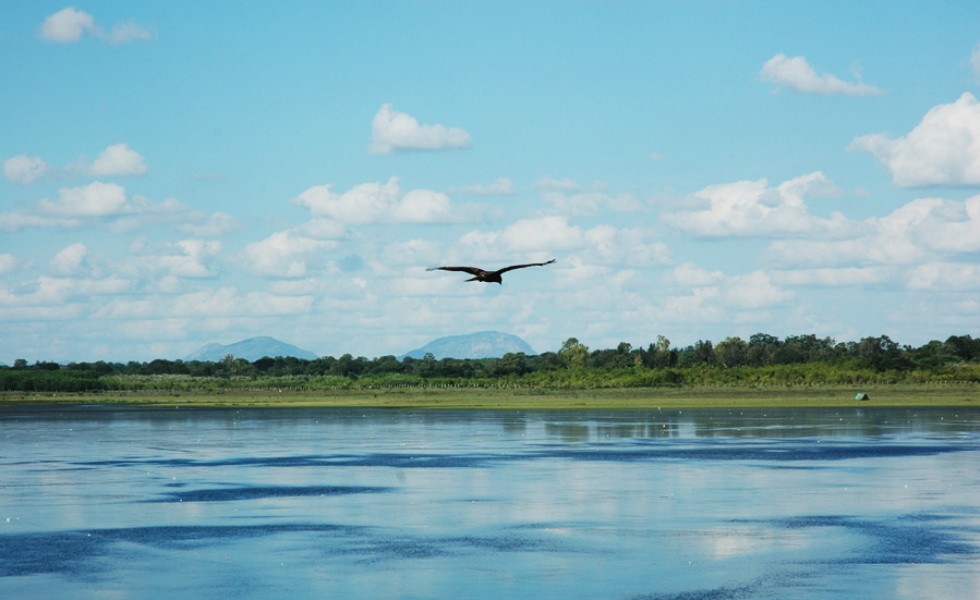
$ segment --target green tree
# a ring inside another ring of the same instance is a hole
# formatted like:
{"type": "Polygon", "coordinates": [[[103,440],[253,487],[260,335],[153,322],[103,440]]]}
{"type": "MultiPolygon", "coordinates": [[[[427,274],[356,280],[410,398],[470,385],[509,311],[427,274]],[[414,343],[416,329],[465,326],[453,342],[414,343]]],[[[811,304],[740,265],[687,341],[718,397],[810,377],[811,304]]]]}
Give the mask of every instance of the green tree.
{"type": "Polygon", "coordinates": [[[745,341],[738,337],[728,337],[723,341],[716,345],[714,349],[715,359],[718,364],[727,367],[735,367],[745,365],[748,360],[748,345],[745,341]]]}
{"type": "Polygon", "coordinates": [[[588,348],[575,337],[571,337],[564,342],[558,353],[565,367],[569,369],[581,368],[585,366],[586,360],[588,356],[588,348]]]}
{"type": "Polygon", "coordinates": [[[695,364],[713,364],[715,360],[712,341],[708,340],[698,340],[693,347],[692,360],[695,364]]]}

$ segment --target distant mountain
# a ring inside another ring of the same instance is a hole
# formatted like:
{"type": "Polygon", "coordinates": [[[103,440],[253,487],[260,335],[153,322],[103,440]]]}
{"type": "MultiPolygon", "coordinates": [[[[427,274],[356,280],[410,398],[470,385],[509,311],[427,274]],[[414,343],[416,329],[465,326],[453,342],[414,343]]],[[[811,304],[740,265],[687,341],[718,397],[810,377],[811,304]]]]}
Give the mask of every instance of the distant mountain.
{"type": "Polygon", "coordinates": [[[189,361],[193,360],[214,362],[223,360],[229,354],[237,358],[242,358],[249,361],[254,361],[266,356],[271,357],[293,357],[311,360],[318,358],[316,354],[268,336],[261,336],[246,339],[238,342],[226,345],[214,343],[204,346],[184,359],[189,361]]]}
{"type": "Polygon", "coordinates": [[[466,359],[489,358],[501,357],[508,353],[523,353],[527,355],[535,355],[535,351],[522,339],[515,335],[492,331],[484,331],[470,334],[444,337],[433,340],[422,347],[408,352],[398,358],[402,359],[408,357],[420,359],[430,352],[436,359],[449,358],[466,359]]]}

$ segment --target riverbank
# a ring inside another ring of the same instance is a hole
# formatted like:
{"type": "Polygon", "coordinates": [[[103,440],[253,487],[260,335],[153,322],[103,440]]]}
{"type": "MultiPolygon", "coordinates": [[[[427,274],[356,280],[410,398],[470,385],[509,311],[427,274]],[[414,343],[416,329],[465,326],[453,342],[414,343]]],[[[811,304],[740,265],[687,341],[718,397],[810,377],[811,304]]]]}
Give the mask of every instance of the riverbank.
{"type": "Polygon", "coordinates": [[[820,386],[776,388],[730,387],[641,388],[564,390],[544,389],[428,388],[395,388],[379,390],[272,391],[186,392],[109,392],[76,394],[28,393],[8,393],[0,395],[0,407],[39,405],[48,406],[69,405],[196,408],[310,408],[314,407],[515,410],[640,409],[731,408],[885,406],[980,406],[980,384],[919,385],[895,384],[861,388],[820,386]],[[868,400],[857,400],[857,393],[867,393],[868,400]]]}

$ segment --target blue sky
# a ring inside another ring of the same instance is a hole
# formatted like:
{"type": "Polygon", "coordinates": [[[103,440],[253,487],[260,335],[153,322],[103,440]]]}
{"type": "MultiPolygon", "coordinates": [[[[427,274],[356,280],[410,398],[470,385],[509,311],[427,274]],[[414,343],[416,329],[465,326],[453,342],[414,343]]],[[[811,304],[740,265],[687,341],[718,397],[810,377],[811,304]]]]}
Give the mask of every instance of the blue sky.
{"type": "Polygon", "coordinates": [[[540,353],[574,336],[591,348],[649,344],[663,334],[676,346],[731,336],[815,334],[845,341],[879,334],[912,345],[980,330],[980,4],[973,2],[349,2],[13,2],[0,4],[0,361],[182,358],[205,344],[267,334],[327,356],[400,354],[438,337],[491,329],[518,334],[540,353]],[[463,282],[464,275],[424,269],[446,263],[494,267],[555,258],[554,266],[508,273],[503,286],[463,282]]]}

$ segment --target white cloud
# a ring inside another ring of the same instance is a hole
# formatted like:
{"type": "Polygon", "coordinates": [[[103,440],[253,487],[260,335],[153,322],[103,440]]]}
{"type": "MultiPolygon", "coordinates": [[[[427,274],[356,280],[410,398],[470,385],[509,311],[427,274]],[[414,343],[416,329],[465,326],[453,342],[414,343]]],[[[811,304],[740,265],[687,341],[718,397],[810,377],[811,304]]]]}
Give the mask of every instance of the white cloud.
{"type": "Polygon", "coordinates": [[[184,294],[175,298],[172,305],[166,314],[172,317],[222,317],[239,316],[248,311],[234,287],[224,286],[219,288],[211,288],[184,294]]]}
{"type": "Polygon", "coordinates": [[[367,183],[358,185],[342,194],[336,194],[328,184],[311,187],[295,199],[294,203],[309,208],[313,216],[329,218],[346,224],[400,223],[427,223],[448,222],[454,220],[450,200],[445,194],[425,189],[410,190],[402,196],[398,179],[393,177],[385,183],[367,183]]]}
{"type": "MultiPolygon", "coordinates": [[[[145,159],[125,142],[106,147],[90,165],[84,160],[79,160],[63,167],[62,172],[69,175],[92,177],[120,177],[145,175],[148,171],[145,159]]],[[[25,155],[18,155],[2,161],[4,176],[13,181],[27,185],[47,175],[51,170],[44,160],[39,157],[32,157],[25,155]]]]}
{"type": "Polygon", "coordinates": [[[664,213],[663,220],[669,225],[696,235],[708,237],[743,236],[763,236],[837,229],[843,225],[843,217],[837,214],[831,219],[818,218],[809,214],[804,198],[809,195],[827,195],[834,192],[834,185],[819,171],[784,182],[775,188],[769,188],[766,180],[744,181],[709,186],[695,193],[687,202],[693,206],[664,213]]]}
{"type": "Polygon", "coordinates": [[[88,253],[88,248],[83,242],[77,242],[66,247],[57,253],[52,259],[50,264],[54,272],[60,275],[69,275],[75,273],[82,265],[88,253]]]}
{"type": "MultiPolygon", "coordinates": [[[[652,232],[638,228],[620,229],[604,223],[588,229],[571,224],[565,216],[548,216],[520,220],[499,231],[472,231],[463,235],[450,253],[450,261],[500,261],[504,256],[514,261],[529,261],[559,258],[556,254],[572,252],[590,265],[601,267],[626,265],[633,266],[662,265],[668,263],[670,254],[665,244],[656,240],[652,232]]],[[[477,266],[498,268],[506,265],[477,264],[477,266]]]]}
{"type": "Polygon", "coordinates": [[[58,216],[71,217],[99,217],[117,214],[124,211],[127,206],[125,191],[123,187],[113,183],[94,182],[85,186],[72,188],[59,188],[59,201],[55,202],[45,199],[40,202],[39,206],[44,212],[58,216]]]}
{"type": "Polygon", "coordinates": [[[41,158],[24,155],[19,155],[10,158],[4,161],[3,168],[4,176],[9,179],[23,185],[27,185],[43,177],[47,172],[48,168],[45,162],[41,158]]]}
{"type": "Polygon", "coordinates": [[[68,7],[49,16],[44,20],[39,29],[39,37],[44,40],[62,43],[69,43],[78,41],[86,34],[95,35],[98,30],[91,15],[83,11],[78,10],[72,7],[68,7]]]}
{"type": "Polygon", "coordinates": [[[709,271],[691,263],[684,263],[676,267],[666,274],[664,280],[667,284],[685,287],[703,287],[717,284],[723,280],[724,274],[720,271],[709,271]]]}
{"type": "Polygon", "coordinates": [[[924,289],[930,286],[958,289],[971,286],[976,281],[973,271],[956,260],[957,255],[970,255],[980,251],[980,196],[974,196],[961,203],[937,198],[927,198],[914,200],[883,217],[856,222],[849,229],[850,237],[833,240],[776,240],[766,249],[766,258],[771,264],[787,267],[805,267],[800,271],[788,270],[779,273],[778,280],[783,283],[805,285],[869,285],[890,282],[903,282],[912,289],[924,289]],[[957,278],[961,279],[961,284],[954,284],[957,278]]]}
{"type": "Polygon", "coordinates": [[[926,199],[913,201],[907,206],[918,210],[917,218],[911,223],[915,239],[924,246],[939,252],[960,253],[980,252],[980,195],[969,198],[962,203],[940,199],[926,199]]]}
{"type": "Polygon", "coordinates": [[[404,195],[394,209],[392,216],[395,221],[405,223],[423,223],[444,222],[450,219],[451,209],[449,198],[444,194],[428,190],[411,190],[404,195]]]}
{"type": "Polygon", "coordinates": [[[908,135],[895,140],[884,134],[871,134],[854,138],[848,149],[869,151],[889,171],[895,184],[904,187],[935,185],[957,186],[961,185],[980,186],[980,105],[972,94],[964,92],[956,102],[937,106],[931,109],[908,135]]]}
{"type": "Polygon", "coordinates": [[[148,172],[144,158],[137,152],[133,150],[125,143],[120,143],[108,147],[100,154],[88,169],[89,174],[95,177],[119,177],[144,175],[148,172]]]}
{"type": "Polygon", "coordinates": [[[773,281],[773,276],[766,271],[758,270],[743,274],[729,275],[719,271],[710,271],[689,262],[676,267],[664,275],[663,282],[666,286],[685,293],[668,297],[665,307],[670,315],[675,310],[685,313],[701,314],[712,320],[722,318],[726,314],[735,314],[729,318],[736,319],[740,311],[754,312],[783,304],[794,297],[793,292],[782,288],[773,281]],[[689,302],[694,302],[694,307],[682,306],[689,302]]]}
{"type": "Polygon", "coordinates": [[[57,202],[45,197],[27,211],[0,213],[0,230],[16,230],[53,227],[74,228],[96,220],[116,233],[129,232],[151,226],[170,226],[184,233],[199,236],[216,236],[238,228],[238,220],[225,213],[220,212],[210,215],[197,211],[190,211],[178,200],[169,198],[157,203],[139,194],[128,199],[124,188],[117,184],[96,181],[84,186],[59,189],[57,202]]]}
{"type": "Polygon", "coordinates": [[[846,82],[831,74],[818,74],[802,56],[788,57],[783,54],[777,54],[767,61],[762,68],[761,75],[763,79],[799,92],[824,95],[844,95],[859,96],[880,95],[884,93],[878,88],[859,81],[852,83],[846,82]]]}
{"type": "Polygon", "coordinates": [[[434,241],[414,239],[403,242],[397,242],[386,246],[383,250],[383,260],[384,264],[397,267],[412,266],[431,265],[439,261],[442,248],[440,244],[434,241]]]}
{"type": "Polygon", "coordinates": [[[333,193],[331,185],[327,184],[315,186],[308,189],[295,199],[295,203],[309,208],[313,216],[331,218],[345,223],[360,224],[377,222],[386,219],[400,192],[398,178],[390,178],[386,184],[372,183],[359,184],[343,194],[333,193]]]}
{"type": "Polygon", "coordinates": [[[909,236],[910,223],[910,207],[904,207],[883,218],[868,219],[862,223],[861,231],[854,236],[836,240],[778,240],[771,243],[766,251],[766,257],[773,264],[789,266],[860,266],[883,265],[909,265],[926,257],[926,251],[909,236]]]}
{"type": "Polygon", "coordinates": [[[144,28],[131,21],[115,24],[108,33],[96,24],[94,18],[90,14],[72,7],[68,7],[48,16],[42,23],[38,31],[38,37],[42,40],[65,44],[77,42],[87,35],[116,44],[120,44],[151,39],[152,35],[144,28]]]}
{"type": "Polygon", "coordinates": [[[492,236],[505,252],[516,255],[531,252],[551,252],[571,249],[582,246],[585,239],[584,232],[580,227],[569,224],[567,219],[560,217],[544,217],[535,219],[522,219],[507,227],[500,232],[492,236]]]}
{"type": "Polygon", "coordinates": [[[126,21],[126,22],[115,24],[105,36],[106,40],[114,44],[124,44],[133,42],[150,40],[153,36],[148,30],[138,25],[132,21],[126,21]]]}
{"type": "Polygon", "coordinates": [[[19,263],[18,259],[13,255],[9,253],[0,254],[0,276],[5,275],[14,271],[19,263]]]}
{"type": "Polygon", "coordinates": [[[421,124],[411,115],[393,110],[391,103],[385,103],[379,110],[372,120],[372,143],[370,147],[371,153],[384,154],[415,150],[441,150],[467,148],[471,145],[470,135],[462,129],[455,127],[448,128],[440,124],[433,125],[421,124]]]}
{"type": "Polygon", "coordinates": [[[762,271],[755,271],[744,275],[737,275],[729,277],[721,288],[721,296],[727,305],[739,309],[758,309],[777,305],[794,298],[793,292],[781,288],[773,283],[769,274],[762,271]]]}
{"type": "Polygon", "coordinates": [[[169,274],[179,277],[192,278],[207,278],[213,275],[212,271],[204,262],[219,254],[222,247],[220,242],[199,240],[181,240],[175,245],[182,251],[173,255],[161,257],[160,262],[169,274]]]}
{"type": "Polygon", "coordinates": [[[980,290],[980,265],[972,263],[931,262],[917,265],[909,270],[906,277],[908,287],[914,289],[937,290],[980,290]]]}
{"type": "Polygon", "coordinates": [[[63,217],[55,215],[38,214],[27,212],[11,212],[9,213],[0,213],[0,230],[9,231],[16,231],[29,228],[40,227],[76,227],[81,224],[81,220],[77,218],[63,217]]]}
{"type": "MultiPolygon", "coordinates": [[[[78,314],[72,314],[66,309],[71,305],[77,310],[79,306],[79,299],[89,296],[109,296],[122,293],[131,289],[132,285],[131,281],[115,276],[100,279],[42,276],[17,291],[8,286],[0,286],[0,307],[16,307],[35,308],[49,306],[64,309],[60,314],[56,311],[44,314],[43,318],[59,320],[73,318],[78,314]]],[[[15,317],[23,318],[26,314],[20,313],[15,317]]],[[[4,314],[0,312],[0,319],[4,314]]]]}
{"type": "Polygon", "coordinates": [[[586,251],[581,254],[594,264],[614,266],[623,265],[638,267],[648,267],[668,264],[671,260],[671,254],[666,245],[656,239],[655,232],[642,228],[617,228],[610,225],[599,225],[585,231],[586,251]]]}
{"type": "Polygon", "coordinates": [[[274,233],[263,240],[249,244],[242,253],[250,270],[261,276],[284,278],[296,278],[306,276],[314,264],[322,264],[327,262],[320,256],[323,251],[335,248],[336,242],[318,240],[304,236],[300,230],[292,229],[274,233]]]}
{"type": "Polygon", "coordinates": [[[119,268],[120,272],[127,277],[152,281],[157,288],[167,291],[180,291],[180,279],[205,279],[215,277],[216,272],[209,264],[221,253],[222,247],[221,242],[191,239],[169,244],[160,248],[146,248],[139,242],[130,251],[140,253],[130,258],[119,268]]]}

